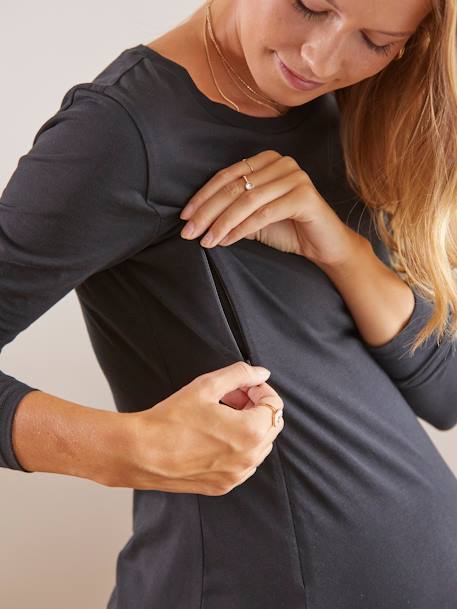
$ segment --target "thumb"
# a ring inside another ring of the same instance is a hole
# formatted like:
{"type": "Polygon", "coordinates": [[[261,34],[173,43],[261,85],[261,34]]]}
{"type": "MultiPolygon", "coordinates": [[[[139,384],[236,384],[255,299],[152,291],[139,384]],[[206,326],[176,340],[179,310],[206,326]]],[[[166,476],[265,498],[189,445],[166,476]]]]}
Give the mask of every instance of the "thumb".
{"type": "Polygon", "coordinates": [[[250,408],[255,408],[262,403],[265,402],[272,405],[276,409],[285,407],[283,401],[279,394],[267,383],[264,382],[255,386],[251,386],[247,391],[247,395],[253,403],[253,406],[250,408]]]}
{"type": "Polygon", "coordinates": [[[226,394],[243,386],[248,387],[264,383],[270,375],[270,371],[262,366],[252,366],[246,362],[241,360],[227,366],[201,375],[201,377],[211,377],[212,381],[210,386],[208,398],[213,401],[217,402],[226,394]]]}

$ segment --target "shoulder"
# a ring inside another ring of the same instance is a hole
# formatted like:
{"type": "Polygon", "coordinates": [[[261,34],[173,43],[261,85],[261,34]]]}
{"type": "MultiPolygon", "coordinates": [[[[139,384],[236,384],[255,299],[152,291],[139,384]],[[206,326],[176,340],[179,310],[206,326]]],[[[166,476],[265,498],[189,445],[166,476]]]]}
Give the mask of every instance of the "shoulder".
{"type": "MultiPolygon", "coordinates": [[[[141,136],[140,122],[137,118],[143,104],[142,100],[146,94],[144,83],[144,78],[140,77],[139,72],[144,71],[140,66],[145,58],[144,45],[141,44],[124,50],[106,65],[95,77],[92,81],[75,83],[65,92],[55,113],[44,122],[36,134],[32,144],[45,132],[65,118],[67,122],[78,122],[83,134],[88,129],[95,128],[97,136],[120,134],[127,129],[139,131],[141,136]]],[[[151,68],[148,64],[149,77],[151,68]]]]}

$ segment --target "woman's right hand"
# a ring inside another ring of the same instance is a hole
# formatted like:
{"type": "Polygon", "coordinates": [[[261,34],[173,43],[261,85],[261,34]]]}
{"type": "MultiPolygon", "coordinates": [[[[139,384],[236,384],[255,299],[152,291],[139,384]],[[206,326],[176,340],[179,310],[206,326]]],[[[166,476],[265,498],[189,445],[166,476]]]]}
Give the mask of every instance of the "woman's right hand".
{"type": "Polygon", "coordinates": [[[265,382],[270,373],[259,374],[258,368],[240,361],[223,368],[200,375],[164,400],[149,409],[128,414],[128,420],[132,422],[133,442],[128,443],[129,448],[116,468],[106,486],[184,493],[197,493],[205,495],[223,495],[242,483],[253,474],[273,448],[273,442],[284,426],[284,417],[280,418],[277,426],[272,426],[272,410],[259,404],[265,401],[275,408],[283,409],[283,401],[275,390],[265,382]]]}

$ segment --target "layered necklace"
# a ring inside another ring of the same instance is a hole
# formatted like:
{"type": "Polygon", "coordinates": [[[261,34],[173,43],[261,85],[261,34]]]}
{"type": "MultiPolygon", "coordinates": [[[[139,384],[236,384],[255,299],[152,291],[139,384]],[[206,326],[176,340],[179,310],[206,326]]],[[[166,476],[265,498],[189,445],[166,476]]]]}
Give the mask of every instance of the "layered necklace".
{"type": "Polygon", "coordinates": [[[203,32],[206,54],[208,62],[214,83],[221,96],[232,105],[240,113],[239,106],[232,100],[227,97],[221,90],[217,82],[211,62],[209,53],[207,37],[207,28],[215,48],[223,63],[225,70],[235,84],[244,94],[257,103],[276,111],[279,116],[286,113],[280,109],[279,104],[270,98],[255,90],[239,76],[233,67],[223,54],[215,37],[210,8],[214,0],[208,0],[206,8],[206,17],[204,25],[204,32],[203,32]],[[244,85],[244,89],[238,82],[239,80],[244,85]],[[247,89],[256,96],[255,97],[246,90],[247,89]]]}

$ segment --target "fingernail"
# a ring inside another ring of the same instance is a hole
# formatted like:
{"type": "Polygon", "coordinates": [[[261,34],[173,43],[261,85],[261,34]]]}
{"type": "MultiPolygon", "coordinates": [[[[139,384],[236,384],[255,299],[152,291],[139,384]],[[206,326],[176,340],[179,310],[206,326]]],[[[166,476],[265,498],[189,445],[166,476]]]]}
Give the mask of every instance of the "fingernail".
{"type": "Polygon", "coordinates": [[[181,236],[186,237],[190,237],[194,231],[194,229],[195,227],[193,222],[189,221],[184,227],[181,233],[181,236]]]}
{"type": "Polygon", "coordinates": [[[211,231],[209,231],[201,241],[202,246],[203,245],[208,246],[213,242],[213,235],[211,231]]]}
{"type": "Polygon", "coordinates": [[[182,219],[186,219],[192,214],[193,208],[192,204],[190,204],[184,208],[183,209],[180,214],[180,218],[182,219]]]}
{"type": "Polygon", "coordinates": [[[258,366],[253,366],[254,369],[256,373],[257,374],[261,376],[268,376],[272,373],[271,372],[270,370],[265,368],[266,367],[258,366]]]}

